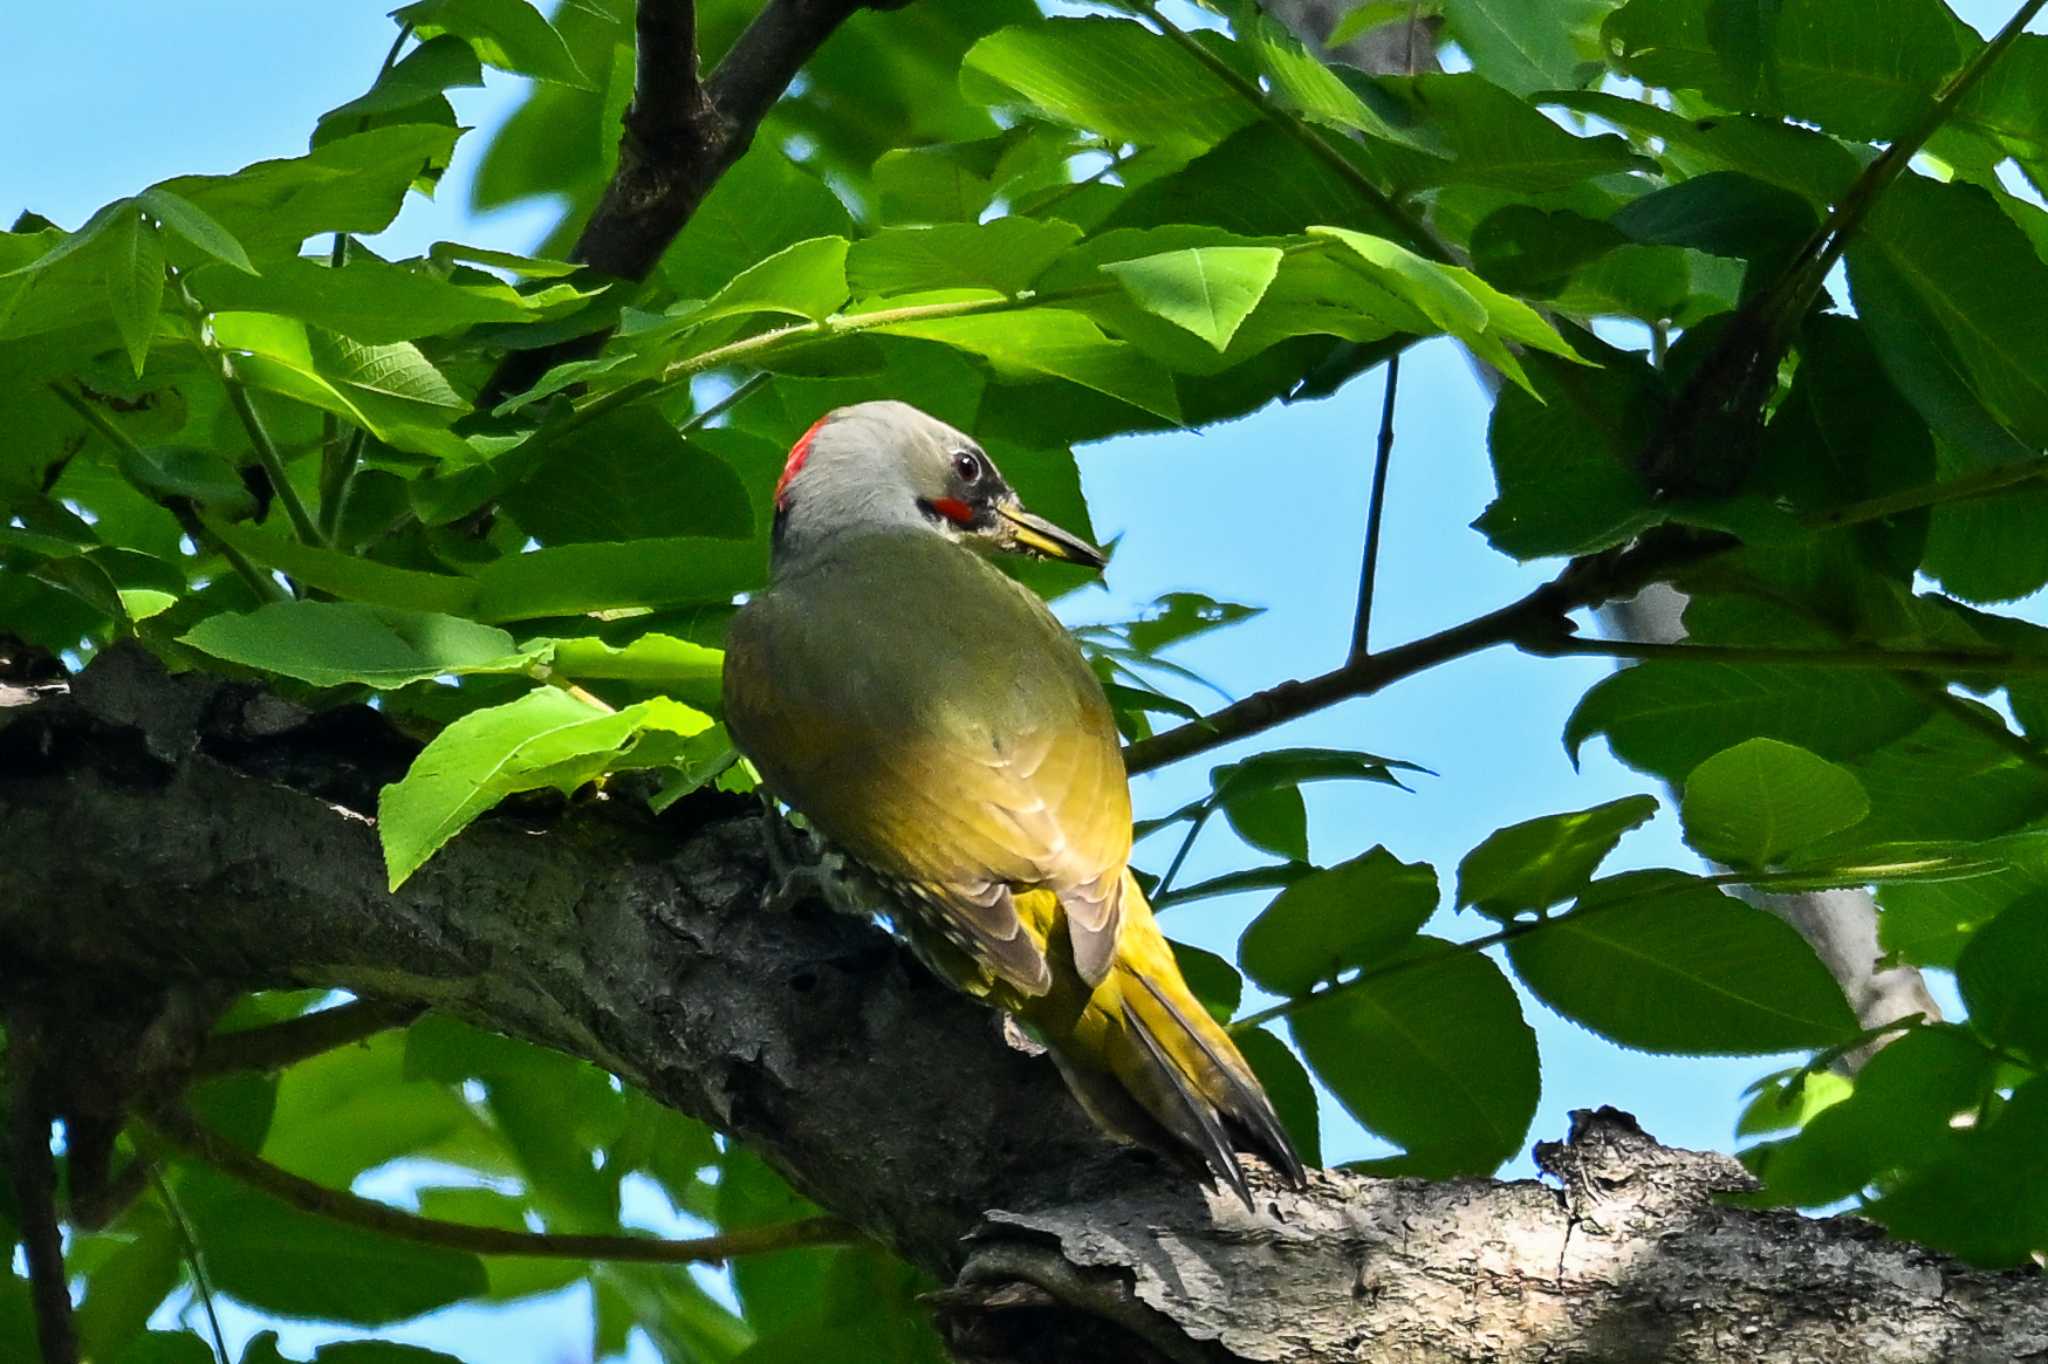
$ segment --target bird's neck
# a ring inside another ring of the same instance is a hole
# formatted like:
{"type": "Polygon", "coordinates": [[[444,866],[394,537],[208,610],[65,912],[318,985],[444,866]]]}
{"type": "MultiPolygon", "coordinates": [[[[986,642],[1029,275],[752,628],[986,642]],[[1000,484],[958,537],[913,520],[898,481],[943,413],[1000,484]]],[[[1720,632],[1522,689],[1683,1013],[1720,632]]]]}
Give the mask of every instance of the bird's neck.
{"type": "Polygon", "coordinates": [[[818,568],[843,554],[847,549],[873,537],[916,535],[944,539],[906,493],[893,489],[850,487],[838,490],[822,485],[807,488],[800,479],[776,512],[773,533],[771,575],[776,579],[818,568]]]}

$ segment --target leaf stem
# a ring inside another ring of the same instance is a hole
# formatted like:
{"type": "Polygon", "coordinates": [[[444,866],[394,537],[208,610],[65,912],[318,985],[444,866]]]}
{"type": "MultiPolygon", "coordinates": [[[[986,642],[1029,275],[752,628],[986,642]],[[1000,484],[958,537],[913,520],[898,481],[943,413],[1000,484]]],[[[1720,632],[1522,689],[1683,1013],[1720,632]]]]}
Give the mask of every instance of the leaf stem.
{"type": "Polygon", "coordinates": [[[732,1230],[715,1236],[683,1240],[621,1235],[558,1234],[503,1230],[424,1217],[304,1179],[236,1147],[179,1109],[160,1112],[150,1125],[163,1139],[228,1175],[301,1211],[408,1241],[482,1255],[677,1264],[719,1262],[739,1256],[807,1246],[855,1244],[863,1239],[859,1230],[836,1218],[822,1217],[732,1230]]]}
{"type": "Polygon", "coordinates": [[[766,384],[772,377],[770,372],[763,370],[750,376],[725,395],[685,421],[678,428],[678,434],[686,435],[703,427],[720,415],[737,405],[766,384]]]}
{"type": "Polygon", "coordinates": [[[1155,909],[1165,900],[1176,877],[1181,870],[1204,826],[1217,807],[1212,803],[1205,803],[1199,813],[1193,816],[1188,830],[1164,873],[1155,885],[1149,898],[1155,909]]]}
{"type": "Polygon", "coordinates": [[[245,386],[234,374],[226,357],[221,355],[222,375],[230,403],[248,433],[257,456],[301,541],[312,546],[323,547],[328,543],[291,480],[281,455],[254,405],[245,386]]]}
{"type": "Polygon", "coordinates": [[[340,527],[360,464],[368,433],[358,426],[351,431],[345,444],[339,451],[324,450],[319,493],[319,529],[324,541],[330,545],[335,543],[340,533],[340,527]]]}
{"type": "Polygon", "coordinates": [[[1923,508],[1978,499],[2015,486],[2048,478],[2048,459],[2010,461],[1961,477],[1922,484],[1805,517],[1804,524],[1813,529],[1834,529],[1887,518],[1923,508]]]}
{"type": "Polygon", "coordinates": [[[1355,620],[1349,657],[1354,660],[1366,657],[1369,651],[1369,632],[1374,600],[1386,486],[1395,437],[1394,416],[1399,380],[1401,355],[1397,352],[1387,360],[1383,401],[1368,508],[1355,620]]]}

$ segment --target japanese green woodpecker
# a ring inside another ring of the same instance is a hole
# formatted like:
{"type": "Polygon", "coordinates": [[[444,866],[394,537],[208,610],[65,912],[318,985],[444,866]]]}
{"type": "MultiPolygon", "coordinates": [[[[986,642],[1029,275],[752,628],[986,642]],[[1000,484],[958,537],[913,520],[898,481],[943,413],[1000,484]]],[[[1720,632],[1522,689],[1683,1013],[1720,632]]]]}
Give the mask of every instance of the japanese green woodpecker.
{"type": "Polygon", "coordinates": [[[921,955],[949,980],[1026,1020],[1046,1042],[1077,1099],[1102,1128],[1205,1169],[1251,1203],[1236,1149],[1257,1152],[1297,1185],[1304,1171],[1257,1079],[1226,1033],[1191,993],[1130,869],[1131,803],[1117,732],[1103,691],[1076,644],[1041,601],[972,550],[1010,551],[1101,567],[1101,552],[1024,508],[987,455],[970,437],[906,404],[879,400],[829,412],[794,445],[776,490],[771,584],[740,610],[729,631],[723,683],[730,732],[771,789],[902,902],[901,926],[921,955]]]}

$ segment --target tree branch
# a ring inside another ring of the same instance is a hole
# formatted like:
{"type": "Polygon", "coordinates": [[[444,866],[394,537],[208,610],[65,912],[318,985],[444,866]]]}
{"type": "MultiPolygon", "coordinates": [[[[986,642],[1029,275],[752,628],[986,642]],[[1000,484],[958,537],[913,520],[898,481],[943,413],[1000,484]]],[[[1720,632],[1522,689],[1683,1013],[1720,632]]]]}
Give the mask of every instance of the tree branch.
{"type": "Polygon", "coordinates": [[[149,1126],[161,1139],[244,1183],[302,1211],[401,1239],[484,1255],[679,1264],[718,1262],[744,1255],[809,1246],[851,1243],[861,1238],[853,1228],[836,1218],[824,1217],[740,1229],[709,1237],[681,1240],[646,1237],[511,1231],[424,1217],[305,1179],[244,1151],[202,1126],[184,1111],[172,1107],[155,1114],[149,1126]]]}
{"type": "Polygon", "coordinates": [[[1540,652],[1554,640],[1569,637],[1568,612],[1638,592],[1644,584],[1726,551],[1731,541],[1711,537],[1652,536],[1625,551],[1574,562],[1555,579],[1513,603],[1433,635],[1379,653],[1355,657],[1341,667],[1308,679],[1287,681],[1247,697],[1201,719],[1187,722],[1125,747],[1126,768],[1134,775],[1247,736],[1343,700],[1371,694],[1392,683],[1450,660],[1503,644],[1516,643],[1540,652]]]}
{"type": "Polygon", "coordinates": [[[1394,417],[1400,370],[1400,356],[1397,352],[1386,361],[1382,409],[1369,497],[1360,580],[1351,645],[1351,658],[1355,660],[1368,656],[1370,624],[1374,602],[1386,487],[1395,436],[1394,417]]]}
{"type": "Polygon", "coordinates": [[[405,1026],[425,1011],[421,1004],[358,999],[277,1023],[210,1037],[195,1067],[195,1075],[214,1075],[240,1070],[274,1070],[366,1039],[388,1029],[405,1026]]]}
{"type": "Polygon", "coordinates": [[[2014,1357],[2048,1334],[2048,1290],[2030,1276],[1978,1274],[1839,1218],[1826,1222],[1718,1207],[1711,1194],[1745,1178],[1726,1158],[1665,1151],[1605,1117],[1549,1156],[1566,1181],[1565,1195],[1528,1183],[1379,1181],[1333,1171],[1297,1195],[1255,1170],[1259,1212],[1210,1196],[1152,1157],[1108,1145],[1073,1103],[1049,1062],[1007,1048],[981,1007],[940,985],[875,926],[811,906],[771,912],[759,821],[747,802],[700,794],[655,817],[616,795],[567,807],[552,829],[487,815],[393,894],[387,892],[371,820],[376,788],[409,756],[374,711],[344,709],[280,729],[275,698],[214,677],[168,675],[136,646],[115,646],[62,693],[7,708],[0,736],[0,993],[18,1009],[49,1000],[199,996],[263,987],[334,986],[432,1008],[591,1060],[747,1144],[813,1199],[956,1287],[944,1306],[948,1329],[1003,1364],[1125,1364],[1154,1357],[1286,1361],[1376,1358],[1519,1364],[1577,1354],[1736,1364],[1795,1357],[1822,1364],[2014,1357]]]}
{"type": "Polygon", "coordinates": [[[42,1021],[33,1010],[16,1006],[8,1011],[8,1068],[11,1079],[8,1107],[7,1152],[12,1175],[12,1192],[19,1211],[21,1243],[25,1252],[37,1337],[43,1364],[76,1364],[77,1348],[55,1196],[56,1171],[50,1143],[55,1112],[41,1044],[42,1021]]]}

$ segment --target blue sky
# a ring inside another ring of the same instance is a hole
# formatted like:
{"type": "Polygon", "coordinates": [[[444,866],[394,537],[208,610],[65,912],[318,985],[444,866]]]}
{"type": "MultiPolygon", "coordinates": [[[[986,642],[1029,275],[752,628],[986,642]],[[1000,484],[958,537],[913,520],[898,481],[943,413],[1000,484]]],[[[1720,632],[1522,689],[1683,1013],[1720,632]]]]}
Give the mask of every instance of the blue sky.
{"type": "MultiPolygon", "coordinates": [[[[11,12],[0,57],[0,126],[15,130],[0,170],[0,223],[26,207],[74,227],[102,203],[177,173],[228,171],[253,160],[299,153],[317,116],[365,87],[394,32],[379,0],[280,5],[276,0],[77,0],[11,12]]],[[[1381,379],[1374,373],[1326,402],[1274,409],[1215,431],[1122,439],[1079,452],[1096,528],[1120,543],[1104,592],[1077,593],[1062,606],[1071,623],[1119,619],[1162,592],[1186,588],[1267,608],[1256,620],[1189,647],[1180,657],[1235,696],[1338,664],[1348,644],[1381,379]]],[[[1433,862],[1447,886],[1460,856],[1500,824],[1658,788],[1592,744],[1575,772],[1558,739],[1575,699],[1608,669],[1598,659],[1537,659],[1496,649],[1294,723],[1256,742],[1359,747],[1428,766],[1412,794],[1378,786],[1309,787],[1312,854],[1325,865],[1381,843],[1402,859],[1433,862]]],[[[1457,348],[1430,342],[1405,359],[1373,640],[1383,646],[1430,632],[1507,602],[1553,574],[1557,564],[1514,565],[1468,527],[1492,496],[1484,442],[1487,399],[1457,348]]],[[[1612,1046],[1524,1000],[1544,1054],[1543,1096],[1530,1141],[1562,1136],[1568,1109],[1612,1103],[1635,1112],[1651,1132],[1673,1144],[1728,1149],[1740,1090],[1774,1062],[1647,1058],[1612,1046]]],[[[550,216],[521,208],[478,219],[464,207],[482,136],[466,139],[435,203],[415,199],[378,249],[402,256],[443,237],[513,250],[530,248],[550,216]]],[[[578,1302],[546,1299],[493,1326],[491,1357],[511,1364],[573,1357],[586,1337],[578,1302]]],[[[1168,913],[1169,933],[1228,954],[1256,901],[1209,900],[1168,913]]],[[[1140,813],[1161,813],[1206,790],[1206,772],[1228,749],[1137,780],[1140,813]]],[[[1624,843],[1615,864],[1695,867],[1668,811],[1624,843]]],[[[456,95],[464,122],[488,129],[510,109],[520,83],[493,72],[489,87],[456,95]]],[[[1184,881],[1244,866],[1248,853],[1218,821],[1198,844],[1184,881]]],[[[1374,1155],[1386,1148],[1327,1105],[1323,1144],[1331,1161],[1374,1155]]],[[[404,1332],[423,1343],[476,1344],[476,1323],[443,1319],[404,1332]]],[[[1988,32],[2006,7],[1966,0],[1960,12],[1988,32]]],[[[1445,914],[1431,931],[1470,937],[1484,928],[1445,914]]],[[[1144,847],[1140,863],[1160,868],[1172,846],[1144,847]]],[[[1507,1172],[1530,1174],[1526,1156],[1507,1172]]]]}

